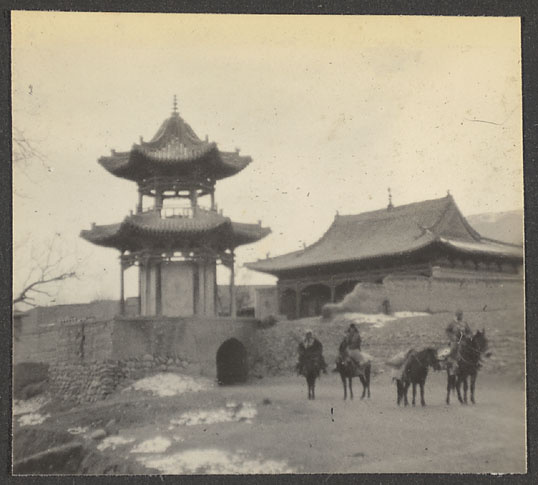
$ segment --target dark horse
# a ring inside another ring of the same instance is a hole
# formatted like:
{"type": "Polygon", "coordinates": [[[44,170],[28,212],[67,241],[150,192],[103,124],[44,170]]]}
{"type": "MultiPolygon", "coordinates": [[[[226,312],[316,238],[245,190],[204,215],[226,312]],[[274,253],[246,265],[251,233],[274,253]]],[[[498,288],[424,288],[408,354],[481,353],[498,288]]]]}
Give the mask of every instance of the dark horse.
{"type": "Polygon", "coordinates": [[[407,392],[412,383],[412,405],[415,406],[416,396],[416,389],[417,383],[420,387],[421,406],[426,406],[424,398],[424,389],[429,367],[431,367],[435,370],[441,369],[436,350],[432,348],[427,348],[419,352],[414,351],[410,352],[404,365],[401,379],[396,379],[397,391],[397,403],[398,407],[403,399],[405,407],[408,405],[407,392]]]}
{"type": "Polygon", "coordinates": [[[447,368],[447,390],[446,403],[450,405],[450,391],[456,389],[459,403],[467,404],[467,394],[468,384],[467,379],[470,378],[470,398],[472,403],[475,403],[474,393],[476,380],[478,371],[481,365],[481,356],[488,348],[488,342],[486,338],[484,330],[476,332],[474,336],[470,337],[463,337],[459,345],[459,349],[456,368],[454,372],[450,372],[447,368]],[[464,397],[462,398],[460,390],[461,384],[463,384],[464,397]]]}
{"type": "Polygon", "coordinates": [[[300,370],[300,374],[306,378],[308,389],[308,400],[315,400],[315,387],[316,379],[319,378],[321,372],[323,368],[323,365],[319,356],[314,355],[305,357],[300,370]]]}
{"type": "Polygon", "coordinates": [[[352,378],[358,376],[363,387],[361,398],[362,400],[366,395],[370,399],[370,385],[371,363],[367,362],[359,368],[354,362],[346,362],[343,358],[338,358],[336,365],[336,370],[340,375],[343,384],[344,392],[344,400],[347,400],[347,390],[346,379],[349,386],[350,399],[353,399],[352,378]]]}

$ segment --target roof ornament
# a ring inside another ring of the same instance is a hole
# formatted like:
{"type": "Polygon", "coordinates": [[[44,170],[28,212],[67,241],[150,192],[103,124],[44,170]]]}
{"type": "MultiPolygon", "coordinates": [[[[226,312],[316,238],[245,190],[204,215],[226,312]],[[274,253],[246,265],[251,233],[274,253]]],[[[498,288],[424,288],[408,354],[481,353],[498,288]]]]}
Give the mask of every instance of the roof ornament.
{"type": "Polygon", "coordinates": [[[173,99],[173,109],[172,114],[174,115],[178,115],[177,102],[177,95],[174,94],[173,99]]]}
{"type": "Polygon", "coordinates": [[[392,196],[391,189],[389,186],[388,190],[388,194],[389,202],[387,208],[388,211],[392,210],[394,207],[393,203],[392,202],[392,196]]]}
{"type": "Polygon", "coordinates": [[[447,197],[451,197],[451,194],[449,189],[447,189],[447,197]]]}

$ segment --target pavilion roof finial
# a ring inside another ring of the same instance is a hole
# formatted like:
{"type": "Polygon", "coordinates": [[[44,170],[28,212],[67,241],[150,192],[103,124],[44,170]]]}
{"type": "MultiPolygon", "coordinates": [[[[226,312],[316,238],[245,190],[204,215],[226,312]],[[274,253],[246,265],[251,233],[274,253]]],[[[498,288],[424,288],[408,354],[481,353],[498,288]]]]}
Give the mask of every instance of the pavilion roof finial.
{"type": "Polygon", "coordinates": [[[392,196],[391,189],[389,186],[388,191],[388,196],[389,202],[387,208],[389,211],[393,209],[394,207],[393,203],[392,202],[392,196]]]}
{"type": "Polygon", "coordinates": [[[172,113],[173,115],[177,115],[178,114],[177,99],[177,95],[174,94],[173,99],[173,109],[172,113]]]}

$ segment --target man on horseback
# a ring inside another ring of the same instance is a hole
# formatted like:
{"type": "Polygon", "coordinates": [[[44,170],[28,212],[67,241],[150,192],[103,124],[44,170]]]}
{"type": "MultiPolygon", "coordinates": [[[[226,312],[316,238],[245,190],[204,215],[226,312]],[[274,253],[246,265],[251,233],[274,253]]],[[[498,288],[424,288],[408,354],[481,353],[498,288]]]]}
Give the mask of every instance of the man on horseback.
{"type": "Polygon", "coordinates": [[[360,334],[355,324],[351,323],[348,328],[345,336],[339,348],[339,359],[345,364],[353,363],[356,367],[360,369],[362,365],[366,363],[364,356],[361,352],[361,344],[362,342],[360,334]]]}
{"type": "Polygon", "coordinates": [[[445,330],[449,340],[450,352],[446,360],[448,369],[450,374],[454,374],[457,369],[457,364],[460,357],[460,348],[462,340],[472,338],[473,333],[468,323],[463,320],[463,314],[462,310],[458,310],[455,314],[455,318],[447,326],[445,330]]]}
{"type": "Polygon", "coordinates": [[[314,337],[312,330],[307,329],[303,341],[298,344],[298,362],[296,366],[296,369],[299,374],[304,374],[304,366],[307,361],[312,360],[318,361],[319,367],[325,374],[327,366],[323,356],[323,347],[320,341],[314,337]]]}

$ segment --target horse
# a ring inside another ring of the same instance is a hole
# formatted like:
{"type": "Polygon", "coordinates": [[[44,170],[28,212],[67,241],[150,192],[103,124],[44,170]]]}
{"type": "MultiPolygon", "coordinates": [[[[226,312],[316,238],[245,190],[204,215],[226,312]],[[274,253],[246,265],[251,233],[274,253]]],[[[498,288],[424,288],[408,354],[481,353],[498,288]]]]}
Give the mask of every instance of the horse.
{"type": "Polygon", "coordinates": [[[315,387],[316,379],[319,378],[321,370],[323,369],[323,366],[321,360],[318,356],[311,356],[304,359],[300,369],[299,373],[305,377],[306,379],[308,390],[308,400],[315,400],[315,387]]]}
{"type": "Polygon", "coordinates": [[[458,399],[461,404],[467,404],[467,392],[468,386],[467,379],[470,378],[470,395],[471,403],[475,405],[475,399],[474,394],[477,375],[480,366],[482,354],[488,350],[488,342],[485,333],[485,328],[481,331],[479,330],[471,337],[462,337],[459,348],[455,372],[452,373],[450,369],[447,369],[447,389],[446,404],[450,404],[450,391],[455,389],[457,393],[458,399]],[[461,384],[463,384],[464,397],[462,398],[460,390],[461,384]]]}
{"type": "Polygon", "coordinates": [[[339,373],[343,384],[344,392],[344,400],[347,400],[347,388],[346,381],[349,386],[350,399],[353,400],[352,377],[359,377],[360,380],[363,387],[363,391],[361,397],[361,401],[367,394],[367,398],[370,398],[370,385],[371,365],[371,361],[367,361],[364,365],[359,366],[352,362],[341,358],[338,358],[336,362],[336,367],[335,371],[339,373]]]}
{"type": "Polygon", "coordinates": [[[435,370],[441,369],[437,355],[437,351],[433,348],[427,348],[417,352],[413,351],[408,354],[401,377],[396,379],[397,393],[397,402],[398,407],[403,399],[404,405],[408,406],[407,392],[412,383],[412,405],[415,406],[416,398],[416,388],[418,383],[420,390],[421,405],[426,406],[424,398],[424,389],[429,367],[431,367],[435,370]]]}

